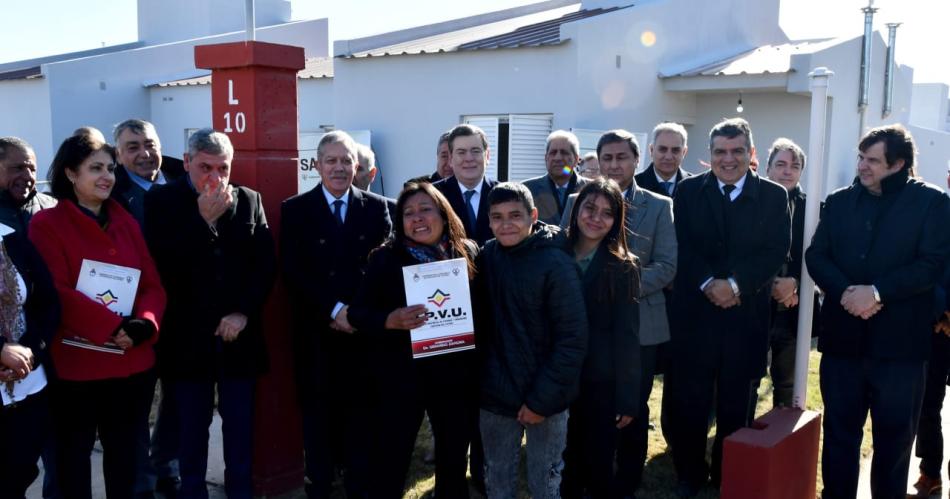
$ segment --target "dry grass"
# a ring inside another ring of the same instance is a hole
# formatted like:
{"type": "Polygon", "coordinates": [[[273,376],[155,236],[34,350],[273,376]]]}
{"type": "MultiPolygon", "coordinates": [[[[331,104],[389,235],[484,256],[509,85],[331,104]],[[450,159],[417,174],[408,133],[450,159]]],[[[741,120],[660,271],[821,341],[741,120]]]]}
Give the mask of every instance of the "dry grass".
{"type": "MultiPolygon", "coordinates": [[[[651,422],[657,429],[650,432],[647,462],[644,471],[643,483],[637,497],[645,499],[674,499],[673,488],[677,483],[671,458],[660,430],[659,410],[663,387],[662,377],[656,377],[654,384],[654,389],[649,403],[651,408],[651,422]]],[[[422,457],[431,445],[431,436],[425,423],[420,431],[407,484],[408,488],[403,499],[421,499],[430,497],[434,488],[434,467],[423,462],[422,457]]],[[[808,408],[820,412],[824,411],[818,382],[818,368],[821,354],[813,350],[811,354],[807,400],[808,408]]],[[[766,376],[763,380],[759,390],[759,400],[755,414],[759,416],[771,410],[772,388],[770,379],[766,376]]],[[[865,457],[870,453],[870,424],[865,429],[866,436],[861,454],[865,457]]],[[[698,498],[703,499],[717,498],[719,493],[708,489],[701,492],[698,498]]],[[[822,485],[821,470],[819,461],[817,491],[821,491],[822,485]]],[[[523,482],[520,497],[525,498],[530,497],[523,482]]],[[[482,497],[472,489],[472,498],[482,497]]],[[[715,430],[710,430],[710,442],[715,430]]]]}

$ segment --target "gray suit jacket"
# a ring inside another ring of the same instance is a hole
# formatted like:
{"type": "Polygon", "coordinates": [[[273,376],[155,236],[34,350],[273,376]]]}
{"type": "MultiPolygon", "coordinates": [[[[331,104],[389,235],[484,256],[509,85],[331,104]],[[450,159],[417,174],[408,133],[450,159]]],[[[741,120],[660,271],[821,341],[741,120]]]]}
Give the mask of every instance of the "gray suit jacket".
{"type": "MultiPolygon", "coordinates": [[[[550,224],[557,224],[562,218],[562,213],[568,213],[569,217],[569,210],[563,210],[556,193],[554,183],[547,174],[526,180],[522,183],[530,190],[538,212],[538,217],[540,221],[550,224]]],[[[567,187],[567,195],[569,196],[580,191],[581,188],[590,181],[573,173],[569,181],[567,187]]],[[[565,207],[570,206],[565,203],[565,207]]]]}
{"type": "MultiPolygon", "coordinates": [[[[626,197],[626,217],[627,241],[629,249],[639,258],[641,267],[641,283],[639,309],[640,321],[640,344],[646,346],[665,342],[670,340],[670,330],[666,310],[666,299],[662,290],[674,280],[677,264],[677,241],[673,221],[672,201],[669,197],[658,195],[634,185],[626,197]]],[[[565,228],[569,225],[571,211],[578,194],[572,194],[568,199],[560,227],[565,228]]]]}

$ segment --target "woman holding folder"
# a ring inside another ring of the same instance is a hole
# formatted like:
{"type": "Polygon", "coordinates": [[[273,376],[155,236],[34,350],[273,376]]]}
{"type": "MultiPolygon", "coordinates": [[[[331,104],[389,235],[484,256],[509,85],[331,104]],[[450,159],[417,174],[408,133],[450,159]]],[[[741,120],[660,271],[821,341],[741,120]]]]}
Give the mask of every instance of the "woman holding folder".
{"type": "Polygon", "coordinates": [[[62,143],[48,171],[52,194],[60,200],[57,206],[34,215],[28,234],[49,268],[62,305],[62,318],[50,348],[58,380],[52,386],[51,401],[59,486],[65,498],[90,498],[90,455],[97,433],[104,451],[103,461],[106,491],[108,498],[132,498],[136,473],[136,435],[147,423],[154,387],[154,344],[167,299],[137,222],[116,202],[109,197],[115,182],[115,161],[112,147],[90,136],[72,136],[62,143]]]}
{"type": "Polygon", "coordinates": [[[477,366],[474,349],[414,359],[410,330],[422,326],[426,321],[426,305],[417,303],[407,304],[402,267],[453,259],[464,259],[470,282],[474,275],[474,260],[478,251],[476,244],[465,238],[464,226],[444,196],[427,182],[408,184],[400,195],[392,216],[394,231],[392,239],[371,253],[363,283],[349,310],[349,319],[357,333],[372,336],[370,355],[374,385],[369,394],[377,408],[369,416],[381,418],[371,426],[377,433],[371,436],[375,446],[370,457],[371,476],[370,495],[375,498],[401,498],[417,433],[425,411],[429,414],[436,447],[436,497],[469,498],[466,478],[467,450],[476,426],[478,405],[477,366]]]}
{"type": "Polygon", "coordinates": [[[587,497],[595,499],[619,496],[614,477],[614,460],[621,429],[631,423],[638,414],[640,375],[639,312],[636,299],[639,289],[639,262],[626,245],[625,205],[618,183],[604,178],[588,183],[580,192],[572,210],[568,233],[569,249],[581,270],[589,329],[588,354],[582,369],[579,396],[570,408],[565,464],[561,492],[565,499],[587,497]]]}

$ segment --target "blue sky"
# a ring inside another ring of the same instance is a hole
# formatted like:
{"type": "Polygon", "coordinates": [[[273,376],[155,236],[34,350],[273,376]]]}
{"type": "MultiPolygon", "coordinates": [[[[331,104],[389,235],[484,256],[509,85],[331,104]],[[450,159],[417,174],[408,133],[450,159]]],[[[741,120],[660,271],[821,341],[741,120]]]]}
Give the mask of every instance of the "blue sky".
{"type": "MultiPolygon", "coordinates": [[[[7,0],[3,6],[3,27],[0,31],[0,63],[133,41],[137,39],[136,0],[96,0],[83,2],[72,0],[7,0]]],[[[536,0],[407,0],[400,2],[389,0],[292,0],[294,19],[330,18],[330,40],[354,38],[531,3],[536,0]]],[[[884,29],[884,22],[904,22],[898,32],[897,55],[899,63],[913,65],[917,82],[939,81],[950,84],[950,64],[943,48],[950,45],[944,24],[950,17],[950,0],[875,0],[874,5],[880,9],[875,19],[875,28],[884,29]]],[[[782,26],[792,39],[859,35],[863,28],[863,17],[860,10],[869,0],[782,0],[782,26]]]]}

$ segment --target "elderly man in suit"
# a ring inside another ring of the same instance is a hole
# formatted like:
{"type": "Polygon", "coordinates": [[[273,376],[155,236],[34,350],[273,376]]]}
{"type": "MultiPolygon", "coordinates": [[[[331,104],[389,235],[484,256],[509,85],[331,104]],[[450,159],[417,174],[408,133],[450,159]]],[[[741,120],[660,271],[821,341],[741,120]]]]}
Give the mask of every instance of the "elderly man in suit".
{"type": "MultiPolygon", "coordinates": [[[[663,290],[672,282],[676,273],[677,242],[673,219],[672,200],[639,187],[634,177],[640,155],[640,148],[633,134],[625,130],[612,130],[598,140],[597,153],[603,173],[618,184],[623,191],[627,207],[625,225],[629,247],[639,259],[641,271],[640,294],[640,359],[641,363],[640,414],[634,422],[623,429],[618,450],[618,478],[622,493],[633,497],[640,483],[646,457],[649,416],[648,402],[653,385],[653,378],[656,373],[657,353],[659,347],[669,341],[670,333],[663,290]]],[[[573,194],[568,200],[560,226],[567,227],[577,194],[573,194]]]]}
{"type": "Polygon", "coordinates": [[[674,323],[672,346],[675,383],[673,387],[673,461],[680,481],[676,493],[681,497],[693,497],[709,478],[717,489],[721,476],[722,442],[726,436],[751,422],[754,391],[765,370],[769,342],[768,331],[772,281],[785,261],[790,245],[790,217],[786,191],[782,186],[757,175],[748,168],[755,151],[750,127],[744,119],[734,118],[715,125],[710,132],[711,170],[686,179],[677,186],[674,205],[678,246],[678,268],[673,291],[674,323]],[[711,470],[705,459],[709,415],[715,399],[717,431],[714,443],[711,470]]]}
{"type": "Polygon", "coordinates": [[[688,151],[687,142],[688,135],[684,126],[674,122],[664,122],[657,125],[652,131],[649,149],[652,160],[651,164],[635,177],[637,184],[642,188],[669,197],[673,197],[677,184],[692,174],[681,168],[688,151]]]}
{"type": "Polygon", "coordinates": [[[547,138],[545,159],[547,174],[529,179],[524,181],[524,185],[530,190],[538,210],[538,219],[544,223],[555,224],[562,220],[568,196],[577,192],[589,181],[585,178],[581,177],[575,171],[578,163],[580,146],[577,138],[574,134],[564,130],[553,131],[547,138]]]}
{"type": "Polygon", "coordinates": [[[196,131],[189,140],[185,166],[187,175],[166,185],[148,191],[145,201],[145,236],[169,298],[162,326],[162,340],[158,346],[159,367],[164,379],[171,379],[174,385],[180,435],[179,460],[182,496],[207,497],[206,478],[209,432],[217,389],[217,407],[223,422],[224,459],[226,467],[225,486],[228,497],[248,498],[252,496],[251,467],[254,437],[254,397],[257,378],[268,370],[262,313],[276,275],[276,259],[271,235],[259,192],[229,183],[234,150],[227,135],[208,128],[196,131]]]}
{"type": "Polygon", "coordinates": [[[336,131],[324,136],[318,145],[317,164],[323,181],[312,190],[284,201],[282,206],[281,263],[294,314],[293,336],[296,351],[295,368],[304,420],[304,443],[308,498],[327,498],[331,491],[337,456],[342,456],[348,497],[364,497],[368,491],[369,473],[367,431],[372,403],[368,396],[370,361],[369,339],[354,332],[347,318],[348,305],[359,287],[370,251],[384,242],[390,235],[392,226],[385,198],[353,187],[357,166],[357,145],[346,132],[336,131]]]}
{"type": "Polygon", "coordinates": [[[183,165],[180,160],[162,155],[161,143],[153,123],[139,119],[130,119],[117,124],[113,132],[118,166],[115,171],[116,180],[111,196],[126,208],[142,226],[144,219],[145,194],[155,185],[163,185],[184,175],[183,165]]]}
{"type": "Polygon", "coordinates": [[[454,211],[462,220],[467,237],[481,246],[489,239],[494,237],[489,226],[488,203],[488,195],[498,182],[485,176],[485,167],[489,160],[490,152],[487,137],[484,131],[474,125],[462,124],[450,130],[448,140],[453,176],[439,181],[433,184],[448,200],[454,211]]]}
{"type": "Polygon", "coordinates": [[[911,135],[902,125],[890,125],[868,130],[858,145],[857,177],[851,186],[839,189],[826,198],[818,226],[805,256],[809,271],[826,295],[821,311],[822,329],[818,347],[821,352],[820,381],[824,405],[822,466],[824,481],[823,498],[831,499],[856,497],[863,427],[870,411],[873,428],[873,458],[871,468],[871,493],[874,498],[905,498],[911,449],[920,414],[931,342],[936,286],[940,281],[950,246],[950,199],[940,188],[916,179],[912,174],[917,150],[911,135]]]}

